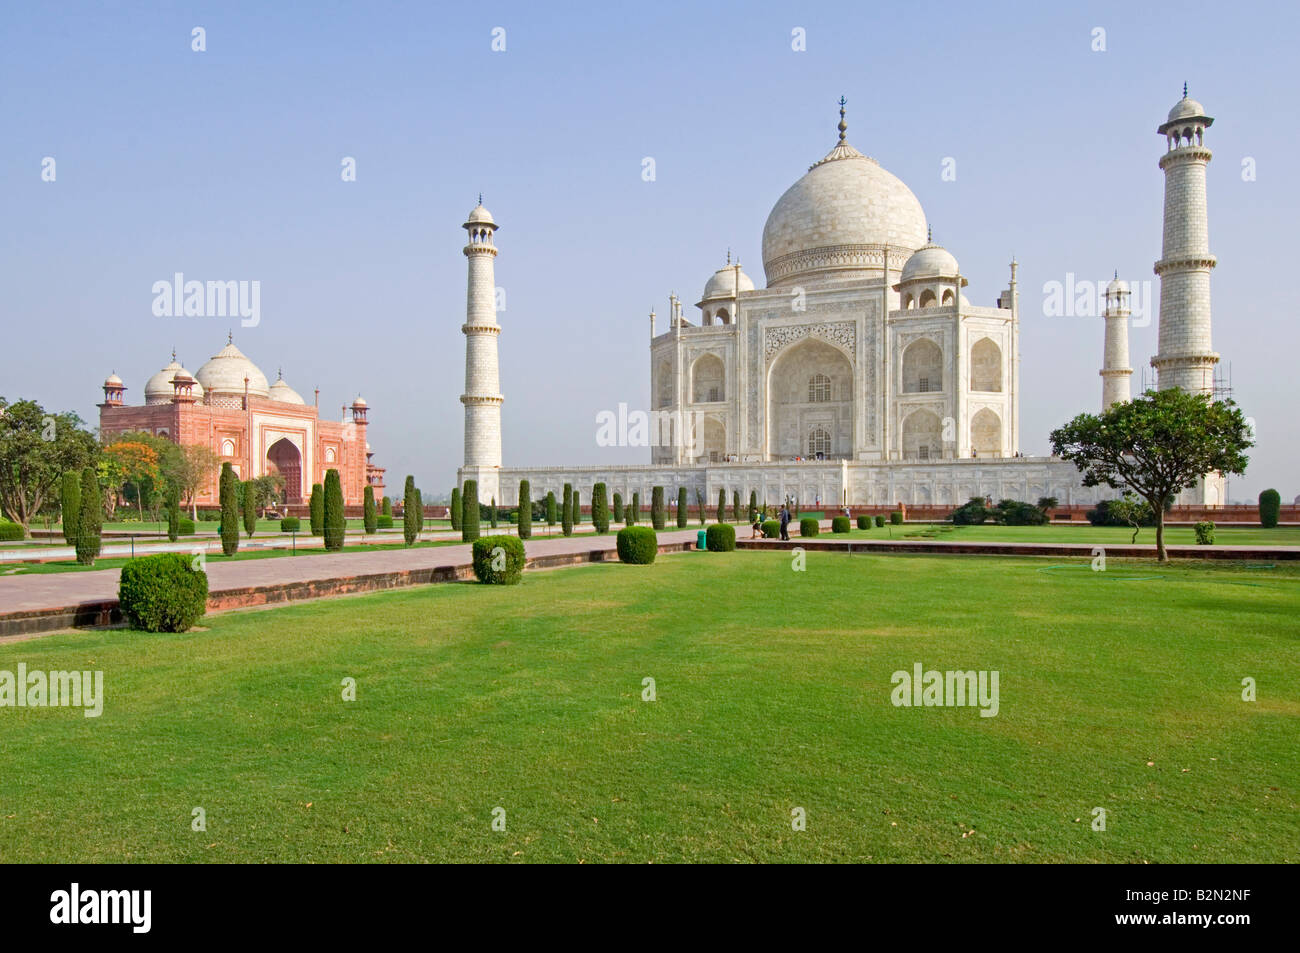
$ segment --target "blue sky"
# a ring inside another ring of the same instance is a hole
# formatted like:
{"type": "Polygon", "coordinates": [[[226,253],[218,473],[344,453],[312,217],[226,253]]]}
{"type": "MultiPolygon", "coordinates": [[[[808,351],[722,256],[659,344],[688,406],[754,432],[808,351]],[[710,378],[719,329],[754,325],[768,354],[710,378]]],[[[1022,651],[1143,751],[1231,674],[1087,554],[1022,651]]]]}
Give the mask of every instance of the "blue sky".
{"type": "MultiPolygon", "coordinates": [[[[273,379],[277,368],[309,400],[316,385],[329,415],[359,392],[371,403],[371,441],[393,487],[410,471],[430,496],[448,492],[461,456],[465,260],[461,224],[480,193],[500,224],[497,281],[507,294],[501,345],[505,464],[647,462],[647,450],[597,447],[596,412],[649,401],[648,310],[665,315],[672,290],[691,304],[730,247],[761,286],[761,227],[776,198],[835,142],[838,96],[848,97],[849,141],[905,181],[923,203],[937,239],[959,258],[973,303],[993,304],[1015,254],[1022,266],[1022,450],[1045,453],[1049,429],[1100,402],[1101,318],[1043,316],[1044,283],[1120,274],[1147,281],[1160,250],[1163,140],[1154,131],[1187,83],[1217,122],[1208,133],[1215,348],[1231,366],[1235,395],[1259,431],[1250,471],[1230,487],[1235,500],[1275,485],[1287,501],[1298,493],[1295,355],[1300,351],[1291,284],[1300,189],[1295,175],[1296,7],[1182,3],[1171,27],[1166,6],[1005,4],[660,4],[220,4],[9,6],[0,38],[0,245],[4,354],[0,393],[95,418],[102,378],[115,369],[139,403],[144,380],[177,352],[191,372],[224,344],[228,319],[153,316],[151,285],[180,271],[190,278],[261,281],[261,324],[234,330],[236,343],[273,379]],[[356,158],[357,182],[340,181],[342,157],[356,158]],[[193,27],[205,28],[207,51],[191,51],[193,27]],[[56,182],[40,179],[45,156],[56,159],[56,182]],[[656,159],[656,181],[641,180],[644,156],[656,159]],[[807,51],[791,50],[793,28],[806,30],[807,51]],[[506,51],[491,50],[493,28],[505,28],[506,51]],[[956,159],[956,181],[940,179],[944,158],[956,159]],[[1106,51],[1091,50],[1096,27],[1105,29],[1106,51]],[[1256,180],[1242,181],[1243,159],[1255,160],[1256,180]]],[[[1156,320],[1131,332],[1133,365],[1144,366],[1156,345],[1156,320]]]]}

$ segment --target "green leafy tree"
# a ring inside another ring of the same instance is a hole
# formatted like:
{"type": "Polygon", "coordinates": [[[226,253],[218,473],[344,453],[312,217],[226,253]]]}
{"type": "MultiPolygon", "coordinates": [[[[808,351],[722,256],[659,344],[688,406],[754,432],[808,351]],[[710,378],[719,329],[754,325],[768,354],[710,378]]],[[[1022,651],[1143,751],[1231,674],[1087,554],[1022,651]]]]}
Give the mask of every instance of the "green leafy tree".
{"type": "Polygon", "coordinates": [[[520,480],[518,496],[517,532],[521,539],[531,538],[532,532],[532,505],[529,480],[520,480]]]}
{"type": "Polygon", "coordinates": [[[242,499],[242,517],[244,529],[250,539],[255,533],[258,514],[257,509],[257,498],[256,489],[251,480],[244,483],[244,491],[242,499]]]}
{"type": "Polygon", "coordinates": [[[324,548],[330,552],[337,552],[343,548],[345,535],[346,523],[340,476],[336,469],[329,469],[326,474],[324,486],[324,548]]]}
{"type": "Polygon", "coordinates": [[[454,487],[451,494],[450,505],[450,521],[452,530],[461,530],[463,523],[463,504],[461,492],[459,488],[454,487]]]}
{"type": "Polygon", "coordinates": [[[81,473],[80,490],[80,508],[76,541],[76,561],[82,565],[93,565],[100,552],[101,546],[102,508],[101,492],[96,468],[87,466],[81,473]]]}
{"type": "Polygon", "coordinates": [[[219,470],[222,461],[214,451],[205,445],[193,444],[179,448],[172,475],[181,489],[183,500],[188,501],[191,512],[191,518],[197,520],[197,496],[207,488],[219,470]]]}
{"type": "Polygon", "coordinates": [[[374,534],[377,530],[377,523],[378,513],[376,507],[373,487],[368,485],[364,488],[363,501],[363,521],[365,534],[374,534]]]}
{"type": "Polygon", "coordinates": [[[403,504],[403,531],[405,544],[409,546],[415,542],[419,533],[419,495],[412,475],[408,475],[405,480],[403,504]]]}
{"type": "Polygon", "coordinates": [[[688,493],[686,487],[680,487],[679,490],[677,503],[676,524],[678,528],[684,528],[688,525],[689,519],[689,514],[688,493]]]}
{"type": "Polygon", "coordinates": [[[82,428],[82,420],[74,413],[51,414],[34,401],[22,400],[10,404],[0,397],[0,514],[20,525],[26,535],[31,521],[59,489],[62,473],[79,470],[95,463],[99,451],[94,437],[82,428]]]}
{"type": "Polygon", "coordinates": [[[1253,444],[1245,417],[1232,400],[1215,401],[1208,394],[1188,393],[1179,388],[1151,391],[1134,400],[1114,405],[1099,415],[1082,414],[1051,433],[1052,454],[1074,463],[1083,475],[1083,485],[1131,489],[1149,504],[1156,518],[1156,542],[1159,561],[1169,560],[1164,543],[1164,509],[1180,490],[1194,487],[1204,475],[1215,473],[1242,475],[1249,461],[1245,453],[1253,444]]]}
{"type": "Polygon", "coordinates": [[[1281,497],[1277,490],[1271,488],[1260,492],[1258,499],[1258,508],[1261,527],[1266,528],[1274,528],[1279,524],[1281,497]]]}
{"type": "Polygon", "coordinates": [[[324,527],[324,490],[322,484],[314,483],[309,499],[309,520],[310,530],[313,536],[323,535],[324,527]]]}
{"type": "Polygon", "coordinates": [[[69,470],[62,475],[61,488],[61,510],[62,532],[65,542],[75,546],[79,523],[81,474],[76,471],[69,470]]]}
{"type": "Polygon", "coordinates": [[[257,513],[264,518],[268,509],[273,506],[278,506],[282,500],[285,486],[285,478],[277,471],[272,471],[247,482],[244,494],[253,496],[253,505],[257,513]]]}
{"type": "Polygon", "coordinates": [[[1141,526],[1152,521],[1153,513],[1151,506],[1145,501],[1130,493],[1126,493],[1120,498],[1109,502],[1108,512],[1112,517],[1129,525],[1134,529],[1131,543],[1136,543],[1141,526]]]}
{"type": "Polygon", "coordinates": [[[480,506],[478,496],[478,486],[476,480],[466,480],[461,498],[462,506],[462,517],[461,524],[462,540],[472,542],[480,537],[480,506]]]}
{"type": "Polygon", "coordinates": [[[607,488],[605,483],[599,482],[594,485],[592,495],[592,523],[598,534],[604,534],[608,532],[610,519],[607,501],[607,488]]]}
{"type": "Polygon", "coordinates": [[[220,479],[219,494],[221,513],[220,530],[223,554],[230,557],[237,552],[239,545],[239,514],[238,479],[230,462],[225,462],[222,466],[220,479]]]}
{"type": "Polygon", "coordinates": [[[652,489],[651,517],[652,527],[657,530],[664,530],[666,523],[666,511],[664,495],[664,487],[655,485],[652,489]]]}
{"type": "Polygon", "coordinates": [[[1057,497],[1047,496],[1038,499],[1036,506],[1044,515],[1048,514],[1051,510],[1055,510],[1059,505],[1059,501],[1057,497]]]}
{"type": "Polygon", "coordinates": [[[563,486],[562,496],[561,525],[563,535],[567,537],[572,535],[573,529],[573,492],[571,484],[565,483],[563,486]]]}

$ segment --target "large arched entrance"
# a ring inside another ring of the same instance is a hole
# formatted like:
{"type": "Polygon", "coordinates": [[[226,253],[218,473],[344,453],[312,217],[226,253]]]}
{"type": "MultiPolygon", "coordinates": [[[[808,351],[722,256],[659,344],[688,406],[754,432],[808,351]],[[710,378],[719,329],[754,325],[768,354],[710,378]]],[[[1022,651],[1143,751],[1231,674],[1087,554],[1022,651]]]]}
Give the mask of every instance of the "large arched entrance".
{"type": "Polygon", "coordinates": [[[290,504],[301,503],[303,498],[302,485],[302,463],[300,451],[288,438],[281,438],[267,450],[267,461],[272,464],[285,480],[285,503],[290,504]]]}
{"type": "Polygon", "coordinates": [[[811,337],[785,348],[777,357],[768,375],[768,453],[770,459],[788,459],[796,456],[809,457],[820,453],[826,458],[848,457],[853,453],[853,368],[844,352],[825,342],[811,337]]]}

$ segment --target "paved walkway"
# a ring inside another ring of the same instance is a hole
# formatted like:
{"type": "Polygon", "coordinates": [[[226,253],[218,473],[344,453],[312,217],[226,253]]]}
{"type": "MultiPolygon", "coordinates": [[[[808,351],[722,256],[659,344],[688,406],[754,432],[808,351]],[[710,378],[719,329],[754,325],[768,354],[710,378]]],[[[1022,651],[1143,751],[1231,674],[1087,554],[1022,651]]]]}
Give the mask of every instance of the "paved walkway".
{"type": "MultiPolygon", "coordinates": [[[[273,586],[376,573],[468,565],[471,561],[471,544],[364,552],[347,552],[232,561],[210,561],[207,566],[210,592],[257,586],[273,586]]],[[[0,576],[0,614],[54,608],[117,599],[119,569],[76,572],[0,576]]],[[[535,537],[525,544],[529,557],[616,549],[616,533],[606,535],[541,538],[535,537]]],[[[659,531],[660,544],[695,540],[697,529],[659,531]]]]}

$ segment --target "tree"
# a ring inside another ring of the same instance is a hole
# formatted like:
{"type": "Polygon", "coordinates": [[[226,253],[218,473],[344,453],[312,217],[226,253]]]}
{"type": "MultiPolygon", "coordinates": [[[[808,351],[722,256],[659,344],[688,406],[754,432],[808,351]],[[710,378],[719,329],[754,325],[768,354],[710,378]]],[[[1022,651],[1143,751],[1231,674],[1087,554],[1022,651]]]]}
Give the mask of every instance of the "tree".
{"type": "Polygon", "coordinates": [[[158,453],[147,444],[133,440],[119,440],[104,448],[100,459],[105,465],[102,472],[110,474],[110,481],[106,487],[111,497],[115,498],[129,483],[134,485],[141,519],[144,520],[144,493],[141,488],[142,483],[155,481],[158,476],[158,453]]]}
{"type": "Polygon", "coordinates": [[[621,492],[615,491],[613,495],[613,517],[615,522],[624,522],[624,506],[621,492]]]}
{"type": "Polygon", "coordinates": [[[65,542],[71,545],[75,545],[78,532],[80,504],[80,494],[81,476],[79,472],[69,470],[62,475],[61,492],[61,511],[62,531],[65,542]]]}
{"type": "Polygon", "coordinates": [[[34,401],[23,400],[10,404],[0,397],[0,514],[20,525],[26,535],[29,523],[52,497],[64,472],[77,471],[95,462],[98,450],[94,437],[81,428],[82,420],[74,413],[50,414],[34,401]]]}
{"type": "Polygon", "coordinates": [[[343,548],[346,528],[346,523],[340,477],[337,469],[329,469],[326,474],[324,486],[324,518],[323,533],[325,551],[336,552],[343,548]]]}
{"type": "Polygon", "coordinates": [[[477,480],[465,480],[464,488],[461,498],[463,511],[461,521],[462,541],[471,542],[480,538],[480,510],[477,480]]]}
{"type": "Polygon", "coordinates": [[[625,508],[626,512],[628,525],[634,525],[640,520],[640,500],[639,491],[634,491],[632,495],[632,500],[629,508],[625,508]]]}
{"type": "Polygon", "coordinates": [[[454,487],[451,494],[450,503],[450,522],[452,531],[461,530],[463,521],[463,503],[460,488],[454,487]]]}
{"type": "Polygon", "coordinates": [[[313,536],[319,536],[323,534],[324,524],[324,490],[322,484],[314,483],[309,498],[309,527],[313,536]]]}
{"type": "Polygon", "coordinates": [[[573,493],[571,484],[565,482],[562,493],[561,526],[563,535],[567,537],[572,535],[573,529],[573,517],[572,513],[573,505],[573,493]]]}
{"type": "Polygon", "coordinates": [[[1279,521],[1281,497],[1277,490],[1271,488],[1260,492],[1258,499],[1258,508],[1261,527],[1266,528],[1275,528],[1279,521]]]}
{"type": "Polygon", "coordinates": [[[188,501],[191,511],[191,518],[197,520],[197,495],[205,489],[221,465],[221,460],[211,448],[201,445],[180,446],[173,476],[181,490],[183,499],[188,501]]]}
{"type": "Polygon", "coordinates": [[[606,495],[607,491],[606,484],[601,481],[594,485],[592,493],[592,523],[598,534],[604,534],[608,532],[609,524],[609,512],[606,495]]]}
{"type": "Polygon", "coordinates": [[[285,485],[285,479],[279,471],[274,469],[263,475],[255,478],[247,483],[245,489],[246,496],[251,493],[255,510],[264,518],[267,510],[273,506],[277,506],[281,501],[285,485]]]}
{"type": "Polygon", "coordinates": [[[494,495],[491,498],[489,513],[490,527],[495,530],[498,526],[498,508],[494,495]]]}
{"type": "Polygon", "coordinates": [[[230,462],[225,462],[222,466],[219,489],[221,512],[220,531],[223,555],[230,556],[237,552],[239,544],[238,479],[230,462]]]}
{"type": "Polygon", "coordinates": [[[1208,395],[1171,388],[1148,392],[1133,401],[1117,403],[1099,415],[1082,414],[1050,434],[1053,454],[1074,463],[1083,475],[1083,485],[1128,488],[1147,501],[1155,515],[1157,555],[1161,562],[1168,561],[1163,534],[1165,506],[1182,490],[1194,487],[1207,473],[1243,474],[1249,460],[1244,452],[1253,445],[1246,419],[1232,400],[1215,401],[1208,395]]]}
{"type": "Polygon", "coordinates": [[[557,506],[556,499],[554,491],[548,491],[545,501],[545,516],[548,527],[554,527],[558,519],[557,506]]]}
{"type": "Polygon", "coordinates": [[[243,526],[248,537],[252,538],[256,530],[257,519],[258,515],[256,489],[252,481],[246,481],[243,488],[242,509],[243,526]]]}
{"type": "Polygon", "coordinates": [[[363,503],[363,521],[365,534],[374,534],[377,529],[377,519],[378,515],[375,503],[374,491],[372,486],[368,485],[364,488],[363,503]]]}
{"type": "Polygon", "coordinates": [[[752,524],[758,519],[758,508],[756,495],[756,491],[751,490],[748,508],[748,522],[752,524]]]}
{"type": "Polygon", "coordinates": [[[575,488],[572,494],[572,504],[571,509],[572,519],[575,526],[579,526],[582,521],[581,515],[580,496],[579,491],[575,488]]]}
{"type": "Polygon", "coordinates": [[[739,490],[733,490],[732,503],[732,522],[740,522],[741,518],[741,511],[740,494],[739,490]]]}
{"type": "Polygon", "coordinates": [[[666,521],[666,514],[664,496],[664,487],[655,485],[652,489],[651,518],[653,529],[660,530],[665,529],[666,521]]]}
{"type": "Polygon", "coordinates": [[[391,498],[385,494],[382,499],[382,514],[389,517],[393,516],[391,498]]]}
{"type": "Polygon", "coordinates": [[[705,502],[702,490],[697,487],[695,490],[695,498],[700,525],[704,525],[706,521],[705,506],[705,502]]]}
{"type": "Polygon", "coordinates": [[[1131,544],[1135,544],[1142,524],[1152,521],[1153,513],[1151,507],[1145,500],[1140,499],[1131,493],[1125,493],[1121,498],[1108,502],[1108,513],[1116,519],[1132,526],[1133,530],[1131,544]]]}
{"type": "Polygon", "coordinates": [[[412,475],[408,475],[405,480],[403,503],[403,530],[405,545],[410,546],[416,541],[419,531],[418,515],[419,507],[419,497],[412,475]]]}
{"type": "Polygon", "coordinates": [[[717,519],[718,524],[725,523],[726,495],[725,489],[721,488],[719,490],[717,509],[716,513],[717,519]]]}
{"type": "Polygon", "coordinates": [[[83,565],[92,565],[100,552],[101,546],[102,504],[97,472],[94,467],[87,467],[82,471],[80,485],[80,508],[76,541],[76,561],[83,565]]]}
{"type": "Polygon", "coordinates": [[[687,489],[684,486],[679,488],[676,519],[676,525],[680,528],[684,528],[688,525],[689,517],[689,509],[687,489]]]}
{"type": "Polygon", "coordinates": [[[175,543],[179,535],[180,521],[180,490],[176,483],[169,481],[166,486],[166,511],[168,526],[168,540],[175,543]]]}
{"type": "Polygon", "coordinates": [[[1037,499],[1036,507],[1045,515],[1057,508],[1059,504],[1058,498],[1050,496],[1037,499]]]}
{"type": "Polygon", "coordinates": [[[526,479],[520,481],[518,496],[517,532],[520,539],[527,539],[531,537],[532,531],[532,503],[530,493],[530,483],[526,479]]]}

